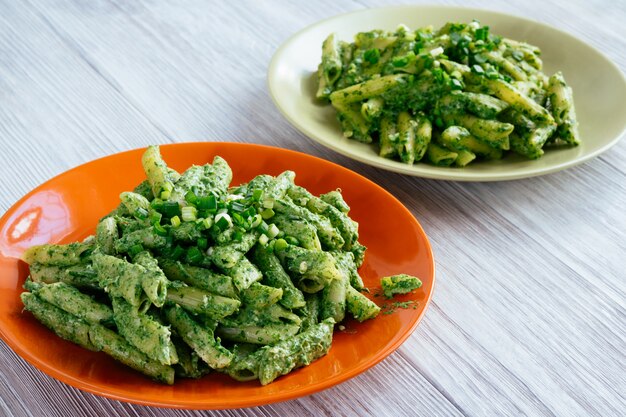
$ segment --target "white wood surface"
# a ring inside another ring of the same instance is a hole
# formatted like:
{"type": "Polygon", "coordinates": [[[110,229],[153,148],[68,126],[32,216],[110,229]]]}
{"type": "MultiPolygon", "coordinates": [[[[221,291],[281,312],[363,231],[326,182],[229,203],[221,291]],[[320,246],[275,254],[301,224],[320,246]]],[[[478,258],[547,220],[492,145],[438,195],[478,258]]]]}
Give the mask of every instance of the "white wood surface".
{"type": "MultiPolygon", "coordinates": [[[[388,189],[410,209],[429,234],[437,263],[438,280],[433,301],[421,325],[401,348],[376,367],[343,384],[306,398],[251,409],[204,412],[151,408],[112,401],[71,388],[32,368],[0,341],[0,416],[176,416],[199,415],[248,416],[296,415],[397,416],[497,416],[501,415],[558,416],[624,416],[626,407],[626,140],[584,165],[544,177],[501,183],[461,183],[433,181],[394,174],[360,164],[313,143],[291,127],[271,103],[265,80],[268,62],[279,44],[305,26],[335,14],[390,3],[382,0],[298,2],[240,1],[164,1],[76,0],[24,1],[0,0],[0,179],[0,212],[4,212],[27,191],[60,172],[98,157],[150,144],[198,140],[256,142],[298,150],[337,162],[364,175],[388,189]]],[[[486,8],[528,17],[562,28],[601,50],[626,71],[626,2],[602,0],[563,2],[511,0],[449,0],[442,3],[486,8]]]]}

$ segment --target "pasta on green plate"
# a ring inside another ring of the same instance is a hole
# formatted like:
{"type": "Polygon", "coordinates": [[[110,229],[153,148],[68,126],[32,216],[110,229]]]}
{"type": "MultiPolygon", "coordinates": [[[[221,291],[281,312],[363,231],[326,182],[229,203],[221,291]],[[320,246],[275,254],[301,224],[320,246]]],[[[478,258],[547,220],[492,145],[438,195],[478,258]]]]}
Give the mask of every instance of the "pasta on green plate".
{"type": "Polygon", "coordinates": [[[448,23],[436,31],[431,25],[414,31],[401,24],[394,33],[379,30],[357,33],[352,43],[337,40],[332,33],[322,44],[322,60],[318,67],[318,86],[316,97],[329,102],[335,108],[344,136],[365,143],[377,144],[380,157],[396,159],[408,164],[425,161],[438,166],[462,167],[475,160],[499,160],[509,151],[537,160],[549,146],[577,146],[580,142],[572,92],[559,71],[549,77],[543,73],[539,47],[491,34],[489,28],[474,21],[468,24],[448,23]]]}
{"type": "MultiPolygon", "coordinates": [[[[191,167],[181,174],[169,168],[161,157],[158,146],[150,146],[141,159],[147,179],[130,192],[121,193],[119,206],[99,221],[94,235],[79,243],[34,245],[21,255],[31,271],[21,298],[27,311],[62,338],[93,351],[100,351],[160,382],[173,385],[175,377],[199,378],[210,372],[222,372],[241,382],[257,379],[264,385],[325,355],[331,347],[334,326],[351,316],[359,322],[376,317],[381,309],[361,292],[365,288],[357,270],[364,260],[365,247],[358,242],[358,224],[349,217],[349,207],[338,190],[317,196],[294,183],[295,173],[288,170],[277,176],[259,175],[247,183],[231,187],[232,173],[226,161],[217,155],[211,164],[191,167]]],[[[420,287],[420,279],[387,278],[384,284],[400,294],[420,287]]]]}

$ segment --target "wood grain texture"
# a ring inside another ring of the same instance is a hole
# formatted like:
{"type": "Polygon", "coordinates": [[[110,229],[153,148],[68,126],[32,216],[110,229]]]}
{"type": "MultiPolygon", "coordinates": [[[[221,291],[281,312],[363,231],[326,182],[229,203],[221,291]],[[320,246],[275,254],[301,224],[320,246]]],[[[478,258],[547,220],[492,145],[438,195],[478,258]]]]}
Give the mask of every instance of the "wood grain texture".
{"type": "MultiPolygon", "coordinates": [[[[365,176],[389,190],[411,210],[429,235],[436,258],[438,279],[433,303],[421,325],[399,350],[373,369],[339,386],[305,398],[251,409],[204,412],[143,407],[104,399],[67,386],[32,368],[0,341],[0,416],[201,416],[318,416],[322,415],[371,416],[492,416],[496,415],[561,416],[626,416],[626,275],[624,270],[626,255],[626,141],[622,141],[605,154],[581,166],[547,176],[503,183],[461,183],[434,181],[393,174],[352,161],[310,141],[288,124],[271,102],[265,83],[267,66],[274,51],[288,37],[308,24],[343,12],[393,3],[385,0],[298,2],[247,1],[226,3],[191,0],[172,2],[149,0],[130,2],[108,0],[80,1],[60,0],[15,2],[0,0],[0,175],[5,180],[0,191],[0,210],[4,211],[36,185],[69,168],[101,156],[150,144],[196,140],[256,142],[293,149],[332,160],[365,176]]],[[[448,0],[440,3],[486,8],[528,17],[558,27],[595,46],[626,71],[625,3],[602,0],[559,2],[508,0],[448,0]]]]}

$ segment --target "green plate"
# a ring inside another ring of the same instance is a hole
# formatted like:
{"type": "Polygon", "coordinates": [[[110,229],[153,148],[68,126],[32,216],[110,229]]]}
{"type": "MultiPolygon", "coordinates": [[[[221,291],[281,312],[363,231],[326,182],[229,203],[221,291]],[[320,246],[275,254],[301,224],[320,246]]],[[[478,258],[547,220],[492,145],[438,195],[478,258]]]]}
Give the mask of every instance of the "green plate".
{"type": "Polygon", "coordinates": [[[544,24],[515,16],[485,10],[439,6],[400,6],[364,10],[336,16],[309,26],[288,39],[276,52],[269,66],[268,77],[269,90],[277,107],[290,122],[306,136],[344,155],[377,167],[405,174],[429,178],[463,181],[497,181],[524,178],[556,172],[586,161],[607,150],[619,140],[626,130],[626,80],[618,67],[600,52],[573,36],[544,24]],[[539,160],[529,160],[512,154],[501,160],[472,163],[464,168],[435,167],[424,163],[410,165],[378,157],[376,145],[363,144],[343,137],[332,107],[318,102],[314,96],[317,83],[315,73],[321,57],[321,44],[330,33],[335,32],[339,40],[352,41],[354,34],[374,29],[394,30],[399,24],[405,24],[413,29],[428,25],[438,27],[449,21],[470,22],[473,18],[488,26],[493,33],[536,45],[541,48],[545,74],[552,74],[560,69],[573,89],[582,142],[580,146],[574,148],[550,149],[539,160]]]}

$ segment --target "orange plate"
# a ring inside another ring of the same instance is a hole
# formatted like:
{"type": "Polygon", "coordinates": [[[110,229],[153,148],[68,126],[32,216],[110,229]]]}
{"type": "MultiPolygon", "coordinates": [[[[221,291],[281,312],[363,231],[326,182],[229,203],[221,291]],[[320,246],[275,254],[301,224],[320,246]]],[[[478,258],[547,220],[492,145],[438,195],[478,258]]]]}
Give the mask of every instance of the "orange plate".
{"type": "MultiPolygon", "coordinates": [[[[240,383],[216,372],[199,380],[178,379],[173,387],[159,384],[118,363],[103,353],[90,352],[59,338],[34,319],[29,313],[23,313],[19,295],[28,272],[27,265],[18,259],[23,251],[30,246],[49,242],[64,243],[79,240],[94,232],[98,219],[118,204],[120,192],[131,189],[145,178],[141,165],[142,149],[125,152],[87,163],[62,174],[34,189],[11,208],[0,220],[0,334],[7,344],[26,360],[47,374],[79,389],[118,400],[163,407],[208,409],[248,407],[296,398],[325,389],[355,376],[373,366],[394,351],[412,332],[423,315],[431,297],[434,281],[434,260],[426,235],[412,214],[390,194],[366,178],[333,163],[297,152],[259,145],[234,143],[185,143],[161,146],[161,152],[168,165],[182,172],[192,164],[205,164],[218,155],[224,157],[233,169],[235,184],[248,181],[258,174],[276,174],[289,169],[296,172],[296,182],[317,194],[340,188],[352,209],[350,214],[360,225],[360,241],[368,247],[364,265],[359,269],[366,285],[375,292],[381,276],[403,272],[420,276],[424,286],[413,294],[398,297],[398,301],[416,300],[417,309],[401,309],[361,324],[348,320],[345,331],[336,331],[329,355],[264,387],[257,382],[240,383]]],[[[373,299],[380,304],[385,301],[379,297],[373,299]]]]}

